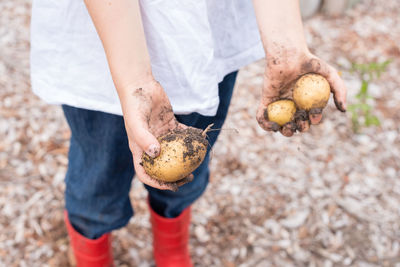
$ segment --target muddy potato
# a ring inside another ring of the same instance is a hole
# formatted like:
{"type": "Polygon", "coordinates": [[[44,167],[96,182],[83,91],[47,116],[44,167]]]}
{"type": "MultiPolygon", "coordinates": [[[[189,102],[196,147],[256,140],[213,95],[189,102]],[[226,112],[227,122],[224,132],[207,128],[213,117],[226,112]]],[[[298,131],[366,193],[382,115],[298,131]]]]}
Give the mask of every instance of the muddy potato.
{"type": "Polygon", "coordinates": [[[323,76],[316,74],[306,74],[301,77],[295,84],[293,92],[293,98],[296,104],[300,109],[309,111],[310,109],[319,108],[324,108],[329,100],[330,94],[330,86],[327,80],[323,76]]]}
{"type": "Polygon", "coordinates": [[[175,130],[164,135],[158,138],[161,146],[161,151],[159,156],[155,158],[151,158],[147,154],[143,153],[142,158],[142,164],[147,174],[155,179],[167,182],[175,182],[186,177],[194,171],[201,163],[203,161],[207,151],[208,142],[200,129],[189,128],[182,130],[175,130]]]}
{"type": "Polygon", "coordinates": [[[271,121],[275,122],[279,125],[282,126],[287,123],[293,120],[294,115],[296,112],[296,107],[294,102],[290,100],[278,100],[268,105],[267,109],[268,113],[268,120],[271,121]]]}

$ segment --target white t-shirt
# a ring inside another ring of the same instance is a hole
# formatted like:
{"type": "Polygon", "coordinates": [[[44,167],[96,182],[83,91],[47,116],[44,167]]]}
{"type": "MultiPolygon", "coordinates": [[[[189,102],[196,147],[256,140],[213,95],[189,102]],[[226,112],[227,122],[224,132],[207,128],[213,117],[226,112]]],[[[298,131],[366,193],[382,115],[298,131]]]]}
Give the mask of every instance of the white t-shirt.
{"type": "MultiPolygon", "coordinates": [[[[210,116],[215,115],[219,103],[218,92],[218,84],[225,75],[263,57],[264,53],[260,39],[252,3],[250,0],[140,0],[143,23],[150,56],[153,74],[166,91],[176,114],[186,114],[194,112],[210,116]]],[[[31,31],[31,74],[33,91],[44,100],[53,104],[63,104],[121,115],[122,113],[119,100],[114,86],[101,42],[85,6],[83,0],[33,0],[31,31]]]]}

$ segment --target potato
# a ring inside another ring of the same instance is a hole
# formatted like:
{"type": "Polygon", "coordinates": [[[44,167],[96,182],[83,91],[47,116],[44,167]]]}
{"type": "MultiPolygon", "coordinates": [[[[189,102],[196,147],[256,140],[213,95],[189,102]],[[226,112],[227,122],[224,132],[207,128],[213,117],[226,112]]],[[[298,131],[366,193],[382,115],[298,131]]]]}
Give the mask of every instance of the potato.
{"type": "Polygon", "coordinates": [[[278,100],[268,105],[267,109],[268,115],[268,120],[271,121],[276,122],[278,125],[282,126],[287,123],[293,120],[294,115],[296,112],[296,107],[294,102],[290,100],[278,100]]]}
{"type": "Polygon", "coordinates": [[[159,156],[155,158],[152,158],[143,152],[142,159],[142,164],[147,174],[153,178],[165,182],[175,182],[184,178],[190,174],[201,164],[205,157],[207,150],[208,142],[205,137],[205,134],[202,130],[193,128],[189,128],[182,130],[175,130],[164,135],[158,138],[161,146],[161,150],[159,156]]]}
{"type": "Polygon", "coordinates": [[[294,86],[293,95],[294,100],[298,108],[300,109],[309,111],[310,109],[319,108],[321,109],[325,107],[329,99],[330,95],[330,86],[327,80],[323,76],[316,74],[307,74],[298,79],[294,86]]]}

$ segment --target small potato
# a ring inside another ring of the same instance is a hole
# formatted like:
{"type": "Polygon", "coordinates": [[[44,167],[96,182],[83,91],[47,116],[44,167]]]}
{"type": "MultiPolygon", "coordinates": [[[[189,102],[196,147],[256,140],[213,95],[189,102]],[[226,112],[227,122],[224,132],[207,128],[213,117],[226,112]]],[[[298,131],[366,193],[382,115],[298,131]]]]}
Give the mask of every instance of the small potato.
{"type": "Polygon", "coordinates": [[[188,128],[183,130],[175,130],[164,135],[158,138],[161,146],[161,151],[159,156],[155,158],[151,158],[147,154],[143,153],[142,158],[142,164],[147,174],[153,178],[165,182],[175,182],[184,178],[190,174],[201,164],[205,157],[207,150],[208,143],[201,129],[188,128]]]}
{"type": "Polygon", "coordinates": [[[319,108],[324,108],[329,100],[330,94],[330,86],[327,80],[323,76],[316,74],[307,74],[298,79],[294,86],[293,94],[293,98],[298,108],[300,109],[309,111],[310,109],[319,108]]]}
{"type": "Polygon", "coordinates": [[[268,115],[268,120],[271,121],[276,122],[278,125],[282,126],[287,123],[293,120],[294,115],[296,112],[296,107],[294,102],[290,100],[278,100],[268,105],[267,109],[268,115]]]}

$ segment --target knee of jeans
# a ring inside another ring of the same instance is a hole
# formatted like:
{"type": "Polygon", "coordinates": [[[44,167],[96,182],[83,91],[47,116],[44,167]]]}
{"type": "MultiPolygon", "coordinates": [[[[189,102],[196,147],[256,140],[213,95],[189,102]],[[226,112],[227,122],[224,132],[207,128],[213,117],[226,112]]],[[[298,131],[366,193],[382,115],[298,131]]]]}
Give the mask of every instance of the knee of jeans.
{"type": "Polygon", "coordinates": [[[133,211],[129,197],[116,202],[111,200],[107,202],[100,198],[96,201],[82,202],[78,200],[70,198],[66,195],[65,199],[66,201],[66,209],[68,212],[71,223],[78,232],[88,238],[94,239],[99,237],[103,234],[119,228],[125,226],[133,215],[133,211]]]}

